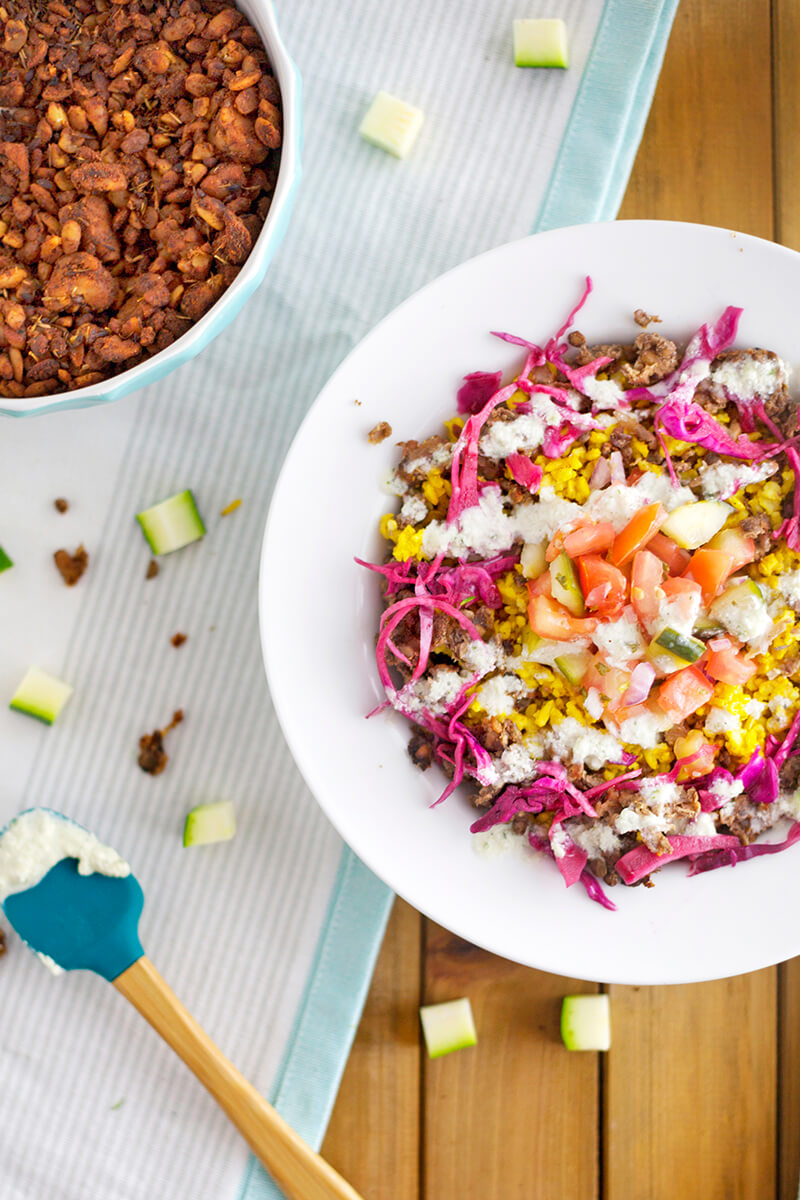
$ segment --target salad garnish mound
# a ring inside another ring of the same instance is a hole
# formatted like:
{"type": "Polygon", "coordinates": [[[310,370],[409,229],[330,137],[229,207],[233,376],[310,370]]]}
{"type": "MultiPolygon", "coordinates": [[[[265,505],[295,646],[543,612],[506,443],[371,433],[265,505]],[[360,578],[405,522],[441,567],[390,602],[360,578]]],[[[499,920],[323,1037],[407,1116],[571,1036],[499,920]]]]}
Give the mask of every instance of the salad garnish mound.
{"type": "Polygon", "coordinates": [[[443,434],[405,443],[389,484],[402,506],[380,522],[388,547],[384,563],[360,563],[381,576],[384,604],[377,641],[377,667],[388,705],[412,722],[409,754],[422,770],[436,763],[448,778],[437,805],[464,783],[479,814],[470,829],[485,841],[519,838],[553,860],[568,887],[580,882],[592,900],[614,909],[603,885],[651,883],[655,870],[683,858],[693,874],[784,850],[800,838],[800,507],[797,407],[789,393],[787,367],[773,351],[733,348],[742,309],[729,307],[684,347],[645,327],[630,344],[589,345],[573,323],[593,289],[589,278],[579,303],[544,347],[506,332],[496,335],[525,353],[519,374],[504,384],[501,372],[477,371],[465,377],[443,434]]]}

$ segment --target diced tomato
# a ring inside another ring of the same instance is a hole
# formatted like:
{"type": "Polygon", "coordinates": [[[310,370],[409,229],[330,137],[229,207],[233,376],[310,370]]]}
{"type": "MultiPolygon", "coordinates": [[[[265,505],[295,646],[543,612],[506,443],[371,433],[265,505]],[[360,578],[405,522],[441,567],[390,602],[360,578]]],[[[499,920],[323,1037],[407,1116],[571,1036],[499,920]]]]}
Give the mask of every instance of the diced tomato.
{"type": "Polygon", "coordinates": [[[543,574],[539,576],[534,580],[528,581],[528,588],[529,596],[539,595],[552,596],[552,579],[549,571],[546,570],[543,574]]]}
{"type": "Polygon", "coordinates": [[[756,549],[754,540],[742,533],[739,527],[732,528],[724,528],[713,537],[708,544],[708,548],[722,551],[732,556],[733,563],[731,573],[754,561],[756,549]]]}
{"type": "Polygon", "coordinates": [[[659,687],[658,694],[659,704],[666,714],[675,724],[679,723],[711,699],[715,686],[695,666],[689,666],[673,674],[659,687]]]}
{"type": "Polygon", "coordinates": [[[641,508],[616,537],[611,550],[610,559],[618,567],[632,560],[633,556],[647,545],[666,519],[667,513],[661,504],[655,503],[641,508]]]}
{"type": "Polygon", "coordinates": [[[700,548],[693,553],[684,577],[698,582],[702,589],[703,601],[707,605],[719,594],[725,581],[733,570],[733,557],[724,551],[706,548],[700,548]]]}
{"type": "Polygon", "coordinates": [[[648,541],[648,549],[666,564],[672,575],[681,575],[688,565],[690,560],[690,554],[681,548],[671,539],[659,531],[648,541]]]}
{"type": "Polygon", "coordinates": [[[613,712],[613,718],[617,725],[620,726],[629,719],[634,719],[641,716],[652,716],[650,708],[645,704],[641,704],[624,706],[620,705],[615,708],[613,712]]]}
{"type": "Polygon", "coordinates": [[[591,523],[578,528],[565,535],[563,539],[563,549],[573,559],[583,555],[592,554],[598,554],[610,548],[615,540],[615,528],[609,521],[604,523],[591,523]]]}
{"type": "Polygon", "coordinates": [[[607,708],[612,711],[619,706],[630,683],[631,673],[621,668],[609,667],[599,654],[593,661],[583,679],[583,686],[587,688],[593,687],[599,692],[607,708]]]}
{"type": "Polygon", "coordinates": [[[685,577],[678,577],[676,578],[671,576],[664,579],[661,585],[663,591],[667,599],[674,599],[680,595],[700,595],[702,591],[701,585],[693,579],[685,577]]]}
{"type": "Polygon", "coordinates": [[[531,593],[529,584],[529,595],[528,616],[531,627],[539,636],[554,640],[569,640],[576,637],[588,636],[596,630],[597,620],[590,618],[575,618],[568,611],[549,596],[531,593]]]}
{"type": "Polygon", "coordinates": [[[637,552],[633,560],[630,594],[630,599],[639,620],[645,625],[657,618],[665,596],[662,584],[664,571],[662,561],[649,551],[645,550],[637,552]]]}
{"type": "Polygon", "coordinates": [[[546,549],[545,557],[547,562],[549,563],[555,560],[564,548],[564,539],[566,535],[563,530],[559,530],[550,541],[546,549]]]}
{"type": "Polygon", "coordinates": [[[599,616],[614,619],[620,614],[626,598],[627,580],[623,572],[598,555],[584,555],[577,560],[579,576],[586,606],[599,616]]]}
{"type": "Polygon", "coordinates": [[[750,680],[757,670],[756,664],[751,660],[745,658],[729,641],[727,645],[721,645],[725,639],[715,639],[704,665],[706,672],[714,679],[724,683],[734,685],[743,684],[750,680]]]}

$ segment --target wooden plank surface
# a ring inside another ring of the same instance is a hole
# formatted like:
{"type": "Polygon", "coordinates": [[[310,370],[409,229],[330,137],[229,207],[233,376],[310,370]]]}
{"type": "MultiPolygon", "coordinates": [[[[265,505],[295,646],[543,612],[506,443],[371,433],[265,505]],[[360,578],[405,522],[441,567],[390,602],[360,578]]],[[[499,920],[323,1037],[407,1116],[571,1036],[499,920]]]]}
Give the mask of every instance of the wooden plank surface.
{"type": "Polygon", "coordinates": [[[800,959],[795,959],[779,967],[779,1075],[778,1104],[779,1120],[777,1133],[778,1159],[778,1200],[797,1200],[800,1175],[800,959]]]}
{"type": "Polygon", "coordinates": [[[636,988],[614,986],[610,989],[614,1038],[606,1064],[604,1096],[606,1197],[610,1200],[670,1200],[700,1196],[705,1200],[758,1200],[775,1195],[775,1155],[777,1028],[776,968],[737,978],[693,986],[636,988]]]}
{"type": "Polygon", "coordinates": [[[419,1195],[420,1051],[418,1011],[421,993],[422,917],[401,900],[396,899],[365,1010],[343,1080],[322,1153],[368,1200],[417,1200],[419,1195]]]}
{"type": "MultiPolygon", "coordinates": [[[[415,925],[403,911],[395,914],[326,1145],[333,1162],[348,1173],[369,1200],[514,1200],[590,1200],[795,1200],[800,1170],[800,960],[737,979],[687,987],[610,989],[615,1042],[609,1056],[569,1054],[556,1042],[559,999],[569,991],[593,989],[497,960],[434,926],[415,925]],[[470,995],[479,1029],[479,1047],[431,1063],[419,1054],[417,1020],[420,989],[427,1001],[470,995]]],[[[620,217],[689,220],[726,226],[800,246],[800,0],[682,0],[655,99],[620,217]]]]}
{"type": "Polygon", "coordinates": [[[598,1194],[598,1054],[568,1054],[561,1043],[559,1029],[561,998],[566,994],[597,991],[596,985],[533,971],[487,953],[428,922],[425,961],[425,1002],[434,1003],[469,995],[479,1036],[478,1047],[432,1061],[424,1060],[424,1118],[423,1173],[425,1197],[458,1200],[548,1200],[569,1196],[571,1200],[590,1200],[598,1194]]]}
{"type": "Polygon", "coordinates": [[[800,136],[800,88],[798,84],[798,62],[800,54],[800,4],[795,0],[773,0],[773,37],[774,55],[773,62],[775,110],[774,114],[776,182],[775,240],[800,251],[800,136]]]}
{"type": "Polygon", "coordinates": [[[653,218],[713,224],[771,238],[773,205],[771,37],[769,0],[681,0],[650,115],[621,211],[621,218],[653,218]]]}

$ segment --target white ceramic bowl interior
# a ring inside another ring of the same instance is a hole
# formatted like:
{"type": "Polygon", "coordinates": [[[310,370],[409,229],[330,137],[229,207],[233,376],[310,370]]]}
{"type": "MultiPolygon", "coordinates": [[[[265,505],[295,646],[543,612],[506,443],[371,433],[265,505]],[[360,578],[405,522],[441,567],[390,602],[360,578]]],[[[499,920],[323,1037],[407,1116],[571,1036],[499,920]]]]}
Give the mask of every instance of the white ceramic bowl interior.
{"type": "Polygon", "coordinates": [[[20,417],[86,407],[107,403],[160,379],[199,353],[231,322],[264,278],[269,264],[285,234],[301,174],[302,112],[300,75],[282,40],[271,0],[237,0],[237,4],[260,34],[281,91],[283,118],[283,138],[278,179],[267,219],[247,260],[233,283],[205,315],[174,343],[151,358],[112,378],[92,386],[50,396],[16,399],[0,397],[0,415],[20,417]]]}
{"type": "Polygon", "coordinates": [[[375,526],[396,503],[381,487],[397,457],[396,441],[433,433],[455,409],[455,392],[465,372],[519,366],[520,353],[490,336],[490,329],[508,330],[540,342],[552,333],[578,297],[586,273],[594,278],[595,290],[577,324],[592,342],[635,337],[632,311],[639,306],[664,318],[659,330],[683,340],[730,303],[744,306],[738,344],[772,347],[790,363],[800,358],[794,306],[800,283],[800,255],[767,242],[714,228],[673,223],[622,222],[553,231],[495,249],[436,280],[397,309],[364,339],[327,384],[298,433],[275,492],[265,535],[260,586],[262,640],[272,697],[294,757],[325,813],[360,857],[399,894],[447,928],[500,955],[567,976],[630,983],[687,982],[750,971],[800,953],[800,847],[690,879],[680,863],[657,874],[655,887],[609,890],[620,911],[611,914],[589,900],[579,885],[567,891],[551,860],[527,852],[478,857],[468,827],[475,813],[458,793],[438,808],[431,808],[445,781],[437,767],[420,774],[407,756],[408,725],[391,710],[367,721],[364,715],[382,698],[373,651],[379,608],[377,578],[353,563],[354,555],[374,561],[382,553],[375,526]],[[381,419],[391,423],[394,436],[377,447],[365,435],[381,419]]]}

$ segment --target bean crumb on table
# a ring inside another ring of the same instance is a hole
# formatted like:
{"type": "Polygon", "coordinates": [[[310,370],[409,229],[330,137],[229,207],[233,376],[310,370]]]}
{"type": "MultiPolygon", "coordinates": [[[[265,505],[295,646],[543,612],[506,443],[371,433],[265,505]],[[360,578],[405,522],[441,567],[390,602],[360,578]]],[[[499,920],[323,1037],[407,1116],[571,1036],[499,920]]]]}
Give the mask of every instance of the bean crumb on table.
{"type": "Polygon", "coordinates": [[[89,555],[82,543],[72,555],[65,549],[58,549],[54,554],[54,562],[66,585],[70,587],[74,586],[87,570],[89,562],[89,555]]]}
{"type": "Polygon", "coordinates": [[[6,936],[3,930],[0,928],[0,958],[6,953],[7,947],[6,936]]]}
{"type": "Polygon", "coordinates": [[[184,717],[183,710],[179,709],[174,712],[172,720],[164,729],[156,730],[151,734],[143,734],[139,740],[138,766],[146,773],[157,775],[163,772],[167,764],[169,757],[164,748],[164,737],[176,726],[182,722],[184,717]]]}
{"type": "Polygon", "coordinates": [[[159,573],[159,565],[155,560],[151,560],[148,565],[145,577],[146,581],[155,578],[159,573]]]}
{"type": "Polygon", "coordinates": [[[382,442],[392,435],[392,427],[387,421],[381,421],[369,432],[368,437],[369,444],[378,444],[382,442]]]}
{"type": "Polygon", "coordinates": [[[54,506],[57,511],[62,514],[68,511],[69,505],[67,499],[60,497],[54,500],[54,506]]]}
{"type": "Polygon", "coordinates": [[[188,639],[188,635],[181,632],[176,632],[170,640],[172,645],[176,648],[178,648],[184,644],[188,639]]]}

